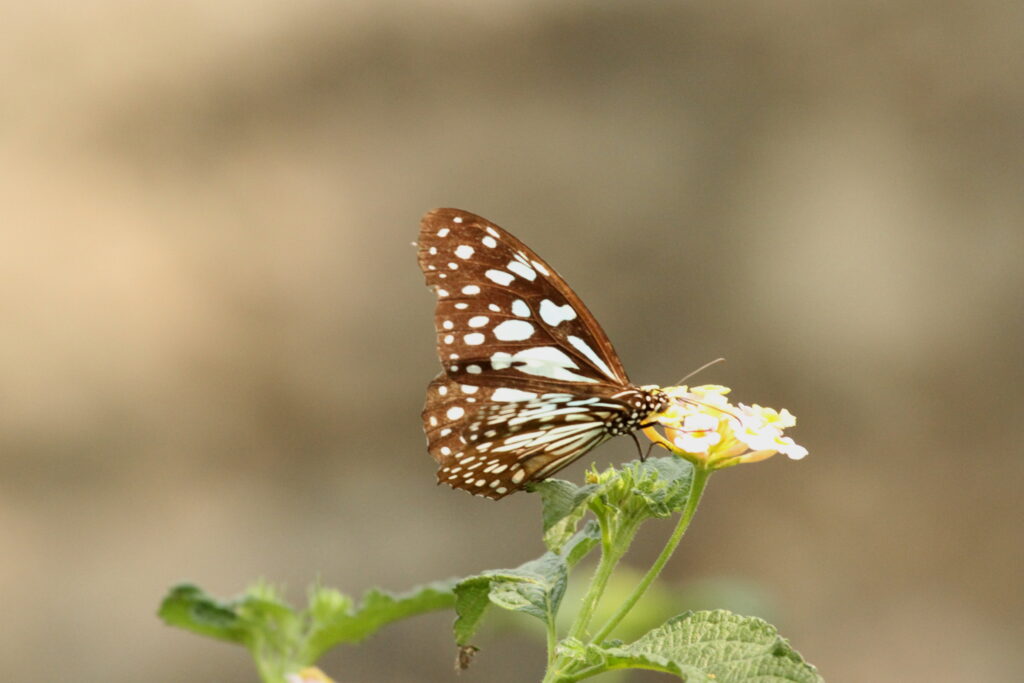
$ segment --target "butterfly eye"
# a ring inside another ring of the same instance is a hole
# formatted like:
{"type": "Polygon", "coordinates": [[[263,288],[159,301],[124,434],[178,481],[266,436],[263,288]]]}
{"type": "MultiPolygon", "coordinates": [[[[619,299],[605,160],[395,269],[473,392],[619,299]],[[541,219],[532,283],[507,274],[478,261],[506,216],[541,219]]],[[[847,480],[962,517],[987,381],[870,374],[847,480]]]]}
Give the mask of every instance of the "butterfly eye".
{"type": "Polygon", "coordinates": [[[665,398],[656,387],[639,388],[631,384],[609,339],[579,297],[549,265],[518,239],[484,218],[456,209],[437,209],[423,217],[418,243],[420,268],[437,296],[435,315],[438,355],[444,370],[429,384],[423,418],[430,453],[440,465],[438,478],[451,486],[496,499],[553,474],[608,438],[635,431],[654,411],[665,408],[665,398]]]}

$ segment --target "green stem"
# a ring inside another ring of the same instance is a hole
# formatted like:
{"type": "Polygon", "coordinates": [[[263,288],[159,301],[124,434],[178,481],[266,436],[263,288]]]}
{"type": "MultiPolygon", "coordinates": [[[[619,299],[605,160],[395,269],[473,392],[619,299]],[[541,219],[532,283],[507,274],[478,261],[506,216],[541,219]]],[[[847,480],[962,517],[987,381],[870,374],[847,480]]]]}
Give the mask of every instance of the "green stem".
{"type": "Polygon", "coordinates": [[[555,654],[557,643],[557,633],[555,621],[555,616],[553,611],[549,611],[546,622],[547,640],[547,669],[552,671],[556,658],[555,654]]]}
{"type": "Polygon", "coordinates": [[[571,627],[568,636],[572,638],[582,639],[604,592],[616,565],[623,555],[633,537],[635,530],[631,534],[629,529],[613,531],[609,528],[610,520],[606,516],[600,520],[602,532],[602,554],[587,591],[582,602],[582,606],[571,627]]]}
{"type": "MultiPolygon", "coordinates": [[[[577,614],[569,631],[568,637],[582,639],[605,591],[609,580],[617,564],[628,549],[637,531],[637,524],[613,525],[612,516],[594,510],[599,520],[602,535],[601,542],[602,551],[600,559],[582,602],[581,609],[577,614]]],[[[549,655],[548,669],[542,683],[558,683],[573,680],[568,672],[563,670],[564,659],[556,657],[552,659],[549,655]]]]}
{"type": "Polygon", "coordinates": [[[671,537],[651,568],[645,575],[628,598],[610,619],[594,636],[590,642],[599,643],[604,640],[631,610],[658,576],[674,552],[693,518],[711,471],[695,465],[688,498],[680,519],[671,537]]]}

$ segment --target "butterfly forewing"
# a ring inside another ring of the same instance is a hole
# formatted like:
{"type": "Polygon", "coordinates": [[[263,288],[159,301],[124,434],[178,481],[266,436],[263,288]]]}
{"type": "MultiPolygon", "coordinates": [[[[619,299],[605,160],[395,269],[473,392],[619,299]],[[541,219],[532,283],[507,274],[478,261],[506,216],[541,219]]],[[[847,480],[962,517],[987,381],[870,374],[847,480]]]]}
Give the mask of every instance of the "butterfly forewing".
{"type": "Polygon", "coordinates": [[[547,477],[614,435],[629,432],[665,401],[662,394],[632,386],[608,338],[583,303],[550,266],[515,237],[481,217],[456,209],[438,209],[425,215],[419,237],[419,262],[428,283],[438,296],[435,318],[438,354],[444,371],[429,384],[423,418],[430,453],[439,464],[438,481],[495,499],[547,477]]]}
{"type": "Polygon", "coordinates": [[[477,215],[454,209],[437,209],[423,217],[419,238],[419,262],[428,283],[438,295],[435,319],[437,325],[439,358],[448,376],[491,386],[518,386],[524,383],[541,388],[545,383],[626,386],[629,379],[605,333],[578,297],[547,263],[515,237],[477,215]]]}

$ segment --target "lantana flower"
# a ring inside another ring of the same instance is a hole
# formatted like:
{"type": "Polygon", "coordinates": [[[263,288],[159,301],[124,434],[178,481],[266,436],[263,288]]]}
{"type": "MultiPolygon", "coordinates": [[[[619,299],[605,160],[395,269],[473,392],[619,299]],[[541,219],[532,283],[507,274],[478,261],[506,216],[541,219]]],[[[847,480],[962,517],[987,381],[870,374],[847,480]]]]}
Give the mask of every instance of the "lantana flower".
{"type": "Polygon", "coordinates": [[[334,683],[334,681],[316,667],[308,667],[286,676],[287,683],[334,683]]]}
{"type": "Polygon", "coordinates": [[[671,399],[669,407],[654,418],[657,424],[644,429],[644,433],[655,443],[690,461],[707,469],[719,469],[739,464],[757,462],[768,458],[777,453],[782,453],[795,460],[803,458],[809,452],[783,433],[785,429],[796,425],[796,419],[786,408],[780,411],[757,405],[731,404],[726,397],[731,389],[717,385],[705,385],[691,388],[684,386],[668,387],[663,390],[671,399]]]}

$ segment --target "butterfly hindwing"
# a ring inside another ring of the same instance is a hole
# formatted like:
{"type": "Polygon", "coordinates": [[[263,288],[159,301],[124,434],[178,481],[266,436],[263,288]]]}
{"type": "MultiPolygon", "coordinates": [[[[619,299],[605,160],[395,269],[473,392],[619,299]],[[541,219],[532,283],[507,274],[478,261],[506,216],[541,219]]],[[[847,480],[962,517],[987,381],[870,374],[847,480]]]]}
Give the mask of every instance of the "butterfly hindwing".
{"type": "Polygon", "coordinates": [[[623,399],[555,392],[537,393],[502,387],[498,388],[459,384],[441,374],[428,386],[428,400],[423,416],[429,451],[439,464],[438,481],[498,500],[528,483],[543,480],[615,434],[607,427],[619,420],[628,420],[635,407],[623,399]]]}

